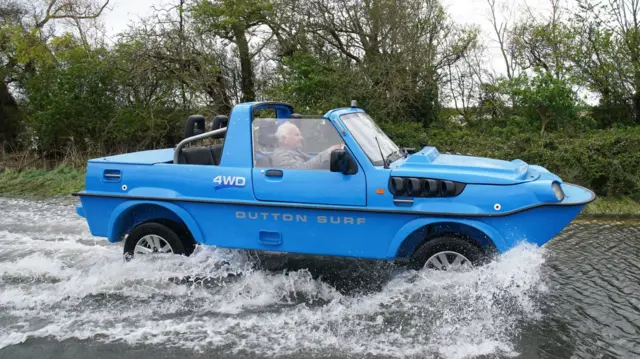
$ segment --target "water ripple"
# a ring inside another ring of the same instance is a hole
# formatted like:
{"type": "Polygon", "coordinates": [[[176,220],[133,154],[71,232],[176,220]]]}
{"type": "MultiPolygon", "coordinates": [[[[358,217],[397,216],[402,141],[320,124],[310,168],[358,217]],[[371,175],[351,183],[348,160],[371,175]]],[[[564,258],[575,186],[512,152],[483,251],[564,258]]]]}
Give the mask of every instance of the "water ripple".
{"type": "MultiPolygon", "coordinates": [[[[550,254],[545,273],[545,281],[550,283],[550,291],[543,311],[546,318],[545,326],[550,326],[544,339],[555,341],[572,349],[571,357],[580,358],[607,357],[634,357],[640,353],[640,313],[637,299],[635,294],[640,292],[638,255],[640,251],[640,226],[636,223],[618,222],[614,223],[594,223],[581,225],[573,224],[548,245],[550,254]]],[[[543,354],[544,357],[554,357],[553,353],[543,354]]]]}

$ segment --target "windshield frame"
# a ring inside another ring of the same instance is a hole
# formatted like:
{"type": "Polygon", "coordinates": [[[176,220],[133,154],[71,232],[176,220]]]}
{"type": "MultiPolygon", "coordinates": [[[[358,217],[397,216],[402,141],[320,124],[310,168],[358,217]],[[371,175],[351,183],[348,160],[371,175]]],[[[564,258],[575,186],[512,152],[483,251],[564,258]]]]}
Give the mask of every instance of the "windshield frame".
{"type": "Polygon", "coordinates": [[[383,166],[388,157],[387,165],[403,156],[400,147],[396,144],[387,136],[367,113],[363,112],[352,112],[339,115],[341,121],[367,157],[374,166],[383,166]],[[377,137],[380,147],[375,139],[377,137]],[[381,149],[383,154],[381,159],[381,149]],[[395,153],[395,156],[389,156],[395,153]]]}

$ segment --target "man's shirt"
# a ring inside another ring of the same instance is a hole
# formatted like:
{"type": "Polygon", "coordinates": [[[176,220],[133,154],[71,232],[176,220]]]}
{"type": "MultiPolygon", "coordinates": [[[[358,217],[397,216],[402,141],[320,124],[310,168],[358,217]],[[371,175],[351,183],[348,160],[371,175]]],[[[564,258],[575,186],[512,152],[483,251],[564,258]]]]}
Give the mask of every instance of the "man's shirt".
{"type": "Polygon", "coordinates": [[[329,170],[330,166],[330,154],[327,150],[320,152],[316,157],[312,158],[300,150],[295,150],[279,147],[274,150],[274,151],[271,157],[272,166],[276,168],[307,169],[324,169],[329,170]]]}

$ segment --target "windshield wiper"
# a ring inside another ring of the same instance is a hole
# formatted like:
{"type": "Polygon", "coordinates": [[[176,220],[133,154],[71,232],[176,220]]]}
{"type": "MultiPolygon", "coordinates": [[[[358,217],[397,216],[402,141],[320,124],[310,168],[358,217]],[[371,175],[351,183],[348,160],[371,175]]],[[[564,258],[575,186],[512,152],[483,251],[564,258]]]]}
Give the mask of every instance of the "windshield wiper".
{"type": "Polygon", "coordinates": [[[376,135],[375,139],[379,149],[381,157],[383,160],[383,165],[385,169],[388,169],[391,162],[389,162],[389,161],[391,157],[392,156],[396,154],[400,154],[402,158],[408,156],[408,153],[402,154],[400,149],[392,152],[388,155],[385,157],[382,150],[377,136],[376,135]]]}
{"type": "Polygon", "coordinates": [[[400,152],[401,151],[397,150],[391,153],[386,157],[385,162],[388,162],[386,169],[387,168],[389,168],[389,164],[392,163],[387,161],[389,161],[390,157],[396,154],[399,154],[400,152]]]}
{"type": "Polygon", "coordinates": [[[385,158],[381,149],[381,147],[377,136],[376,135],[375,139],[377,143],[380,153],[381,157],[383,161],[383,168],[388,169],[389,167],[387,164],[387,160],[389,156],[388,156],[385,158]]]}

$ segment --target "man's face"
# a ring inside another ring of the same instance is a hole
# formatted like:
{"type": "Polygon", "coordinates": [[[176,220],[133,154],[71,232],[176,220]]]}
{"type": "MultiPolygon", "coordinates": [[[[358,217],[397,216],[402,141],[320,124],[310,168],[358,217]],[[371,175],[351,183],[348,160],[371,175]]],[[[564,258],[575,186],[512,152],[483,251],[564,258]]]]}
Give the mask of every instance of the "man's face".
{"type": "Polygon", "coordinates": [[[286,136],[285,135],[284,143],[287,147],[293,149],[297,149],[302,147],[302,144],[303,138],[298,128],[296,127],[292,127],[288,132],[286,136]]]}

